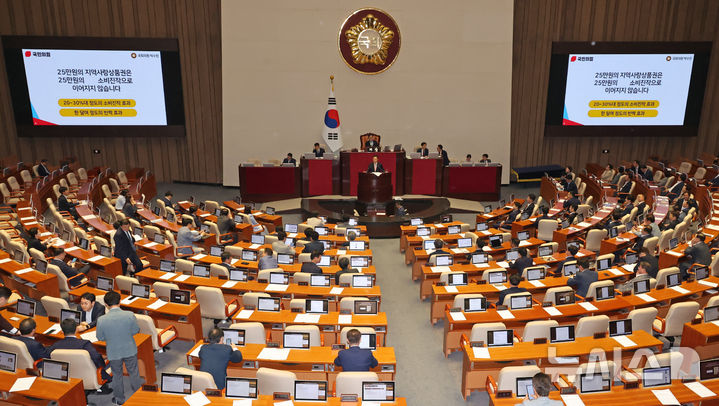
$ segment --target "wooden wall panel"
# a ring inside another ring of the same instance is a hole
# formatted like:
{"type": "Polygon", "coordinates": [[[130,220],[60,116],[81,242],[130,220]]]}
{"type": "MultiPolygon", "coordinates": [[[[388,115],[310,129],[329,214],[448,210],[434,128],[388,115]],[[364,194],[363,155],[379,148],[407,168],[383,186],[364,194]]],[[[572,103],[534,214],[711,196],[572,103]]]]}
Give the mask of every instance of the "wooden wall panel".
{"type": "Polygon", "coordinates": [[[34,161],[44,156],[54,162],[64,156],[75,156],[86,167],[105,164],[113,168],[143,167],[154,171],[159,182],[175,180],[198,182],[221,183],[222,172],[221,133],[221,37],[220,0],[0,0],[0,35],[81,36],[116,37],[153,37],[178,39],[180,52],[186,127],[186,136],[178,138],[68,138],[64,139],[42,138],[17,138],[4,63],[0,56],[0,156],[16,154],[24,161],[34,161]],[[92,148],[101,148],[101,155],[92,155],[92,148]]]}
{"type": "Polygon", "coordinates": [[[655,154],[670,158],[687,157],[694,158],[704,152],[719,153],[719,43],[719,0],[515,0],[513,52],[511,156],[512,168],[555,163],[583,167],[586,162],[610,163],[638,158],[642,159],[655,154]],[[552,41],[714,41],[698,137],[685,138],[660,138],[564,137],[544,138],[544,125],[552,41]],[[600,153],[605,147],[611,151],[607,156],[600,153]]]}

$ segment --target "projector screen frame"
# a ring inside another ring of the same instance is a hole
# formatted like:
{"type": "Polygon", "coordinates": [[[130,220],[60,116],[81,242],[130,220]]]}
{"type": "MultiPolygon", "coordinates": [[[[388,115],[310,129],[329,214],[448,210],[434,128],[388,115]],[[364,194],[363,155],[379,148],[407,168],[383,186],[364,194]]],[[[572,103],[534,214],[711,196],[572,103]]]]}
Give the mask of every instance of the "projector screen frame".
{"type": "Polygon", "coordinates": [[[550,60],[550,70],[547,90],[544,137],[690,137],[697,136],[701,117],[711,54],[712,42],[553,42],[550,60]],[[562,120],[565,98],[569,54],[662,54],[665,53],[694,53],[694,62],[691,75],[684,120],[684,125],[668,126],[655,125],[637,126],[570,126],[562,125],[562,120]]]}
{"type": "Polygon", "coordinates": [[[38,36],[25,36],[3,35],[0,40],[4,57],[10,97],[18,137],[42,137],[49,138],[72,137],[182,137],[186,136],[184,102],[178,38],[144,38],[74,37],[38,36]],[[41,49],[157,51],[161,52],[164,98],[168,125],[33,125],[29,94],[22,53],[22,48],[41,49]]]}

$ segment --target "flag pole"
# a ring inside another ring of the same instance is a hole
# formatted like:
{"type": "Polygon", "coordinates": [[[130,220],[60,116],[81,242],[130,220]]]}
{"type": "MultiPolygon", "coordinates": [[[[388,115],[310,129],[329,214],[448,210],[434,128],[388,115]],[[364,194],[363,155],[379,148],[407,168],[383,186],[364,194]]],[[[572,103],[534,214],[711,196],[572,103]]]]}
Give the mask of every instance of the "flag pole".
{"type": "Polygon", "coordinates": [[[330,75],[331,87],[332,91],[334,91],[334,82],[333,84],[334,76],[332,75],[330,75]]]}

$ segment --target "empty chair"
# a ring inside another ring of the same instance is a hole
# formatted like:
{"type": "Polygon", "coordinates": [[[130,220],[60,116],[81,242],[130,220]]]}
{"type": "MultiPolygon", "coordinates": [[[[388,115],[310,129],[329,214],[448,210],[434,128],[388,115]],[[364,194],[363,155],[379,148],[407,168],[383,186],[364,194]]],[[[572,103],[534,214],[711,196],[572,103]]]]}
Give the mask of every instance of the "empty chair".
{"type": "Polygon", "coordinates": [[[289,371],[279,370],[262,367],[257,370],[256,377],[258,381],[259,391],[259,395],[271,395],[274,393],[289,393],[294,396],[294,383],[297,378],[295,373],[289,371]]]}
{"type": "Polygon", "coordinates": [[[609,317],[605,315],[597,315],[595,316],[587,316],[580,318],[577,324],[575,333],[575,337],[590,337],[598,333],[604,333],[608,330],[609,326],[609,317]]]}
{"type": "Polygon", "coordinates": [[[697,314],[700,307],[698,303],[691,301],[686,302],[675,303],[671,305],[665,318],[656,317],[653,323],[653,330],[657,333],[667,338],[670,342],[674,342],[674,337],[680,336],[682,333],[684,324],[690,322],[697,314]]]}
{"type": "Polygon", "coordinates": [[[245,344],[266,344],[267,334],[263,324],[259,322],[244,322],[240,323],[234,323],[230,325],[230,328],[235,329],[244,330],[244,338],[245,344]]]}
{"type": "Polygon", "coordinates": [[[645,239],[643,243],[642,248],[647,249],[653,255],[656,251],[657,246],[659,241],[659,237],[650,237],[652,238],[645,239]]]}
{"type": "Polygon", "coordinates": [[[632,320],[632,331],[643,330],[652,335],[652,325],[657,315],[658,311],[655,307],[647,307],[645,308],[631,310],[626,318],[632,320]]]}
{"type": "Polygon", "coordinates": [[[314,274],[302,272],[297,272],[292,275],[292,279],[293,283],[300,283],[302,282],[310,284],[311,276],[314,274]]]}
{"type": "Polygon", "coordinates": [[[562,286],[560,287],[549,288],[545,293],[544,297],[542,301],[543,303],[551,301],[552,305],[556,305],[556,293],[574,292],[574,288],[567,286],[562,286]]]}
{"type": "Polygon", "coordinates": [[[224,320],[230,318],[240,307],[238,304],[237,299],[233,299],[230,303],[225,303],[224,297],[221,289],[212,287],[198,286],[195,290],[196,299],[200,306],[201,313],[202,317],[217,320],[224,320]]]}
{"type": "Polygon", "coordinates": [[[307,299],[301,298],[299,299],[291,299],[290,302],[290,310],[299,310],[300,312],[304,312],[306,308],[306,305],[307,299]]]}
{"type": "Polygon", "coordinates": [[[293,325],[289,326],[286,326],[284,332],[290,332],[309,333],[310,347],[317,347],[322,346],[324,341],[321,336],[321,334],[318,325],[293,325]]]}
{"type": "Polygon", "coordinates": [[[89,352],[83,349],[55,349],[51,354],[51,359],[70,363],[68,374],[70,378],[75,378],[83,380],[83,387],[85,391],[92,391],[100,389],[104,382],[99,378],[100,374],[97,368],[91,358],[89,352]]]}
{"type": "Polygon", "coordinates": [[[166,282],[158,281],[153,283],[152,289],[157,297],[165,301],[169,301],[170,294],[171,290],[179,290],[178,284],[166,282]]]}
{"type": "Polygon", "coordinates": [[[601,242],[607,235],[607,231],[604,229],[593,229],[588,231],[585,242],[585,249],[598,253],[601,247],[601,242]]]}
{"type": "Polygon", "coordinates": [[[597,291],[601,288],[607,287],[610,289],[614,290],[614,282],[611,280],[606,280],[602,281],[597,281],[590,284],[587,291],[586,298],[597,298],[597,291]]]}
{"type": "Polygon", "coordinates": [[[667,286],[667,278],[671,275],[680,273],[680,271],[678,267],[668,267],[670,268],[665,268],[658,271],[656,279],[656,284],[659,285],[663,286],[667,286]]]}
{"type": "Polygon", "coordinates": [[[542,244],[539,246],[540,248],[545,247],[551,247],[552,249],[552,253],[556,253],[558,250],[558,243],[556,242],[549,242],[542,244]]]}
{"type": "MultiPolygon", "coordinates": [[[[155,235],[162,235],[162,233],[158,227],[151,225],[145,225],[143,229],[144,233],[149,240],[154,241],[155,241],[155,235]]],[[[163,239],[164,241],[164,237],[163,235],[163,239]]]]}
{"type": "Polygon", "coordinates": [[[229,272],[227,268],[218,264],[210,264],[210,276],[213,277],[222,277],[229,278],[229,272]]]}
{"type": "Polygon", "coordinates": [[[505,367],[500,370],[497,381],[497,391],[510,391],[514,394],[516,394],[516,382],[517,378],[530,378],[541,371],[539,367],[535,366],[512,366],[508,367],[505,367]]]}
{"type": "Polygon", "coordinates": [[[705,307],[709,307],[718,306],[719,304],[719,296],[715,295],[710,298],[709,299],[705,307]]]}
{"type": "Polygon", "coordinates": [[[703,180],[706,173],[706,168],[702,167],[699,167],[695,172],[693,177],[697,180],[703,180]]]}
{"type": "Polygon", "coordinates": [[[194,263],[194,262],[180,258],[179,258],[175,260],[175,268],[176,272],[178,272],[191,275],[193,271],[194,263]]]}
{"type": "Polygon", "coordinates": [[[353,313],[354,313],[354,302],[360,300],[358,301],[363,301],[370,300],[366,297],[345,297],[341,299],[340,298],[339,311],[348,310],[353,313]]]}
{"type": "Polygon", "coordinates": [[[343,395],[357,395],[358,399],[361,399],[362,393],[362,382],[374,382],[379,381],[378,375],[374,372],[340,372],[336,378],[335,394],[339,397],[343,395]]]}
{"type": "Polygon", "coordinates": [[[497,330],[506,330],[506,325],[501,322],[493,322],[491,323],[477,323],[473,325],[471,330],[470,337],[470,342],[482,342],[487,343],[487,335],[488,331],[497,330]]]}
{"type": "Polygon", "coordinates": [[[228,245],[227,247],[226,245],[224,252],[227,252],[231,257],[236,258],[241,258],[242,252],[242,248],[240,247],[232,246],[228,245]]]}
{"type": "Polygon", "coordinates": [[[537,238],[541,240],[548,241],[553,241],[553,233],[558,227],[558,222],[555,220],[543,219],[538,222],[537,238]]]}
{"type": "Polygon", "coordinates": [[[672,237],[672,235],[674,231],[673,229],[667,229],[669,230],[664,230],[660,235],[658,243],[658,248],[661,252],[662,251],[669,249],[669,242],[672,237]]]}
{"type": "Polygon", "coordinates": [[[28,368],[33,369],[35,361],[29,352],[26,345],[21,341],[0,335],[0,351],[10,352],[16,354],[16,370],[23,370],[28,368]]]}
{"type": "Polygon", "coordinates": [[[245,308],[251,307],[252,308],[256,308],[258,303],[258,298],[263,297],[271,297],[270,294],[263,292],[245,292],[242,297],[242,303],[245,308]]]}
{"type": "Polygon", "coordinates": [[[192,383],[191,390],[192,392],[199,391],[204,391],[207,389],[216,389],[217,387],[213,377],[210,373],[187,368],[183,367],[178,367],[175,371],[176,374],[191,375],[192,377],[192,383]]]}
{"type": "Polygon", "coordinates": [[[123,275],[119,275],[115,277],[115,287],[123,293],[131,293],[132,284],[138,284],[140,283],[137,278],[123,275]]]}
{"type": "Polygon", "coordinates": [[[61,311],[63,309],[70,309],[67,301],[63,299],[50,296],[46,295],[41,298],[41,302],[48,316],[55,318],[59,320],[61,311]]]}
{"type": "Polygon", "coordinates": [[[464,308],[464,303],[465,299],[482,298],[485,296],[481,294],[458,294],[454,296],[453,304],[452,307],[457,308],[464,308]]]}
{"type": "Polygon", "coordinates": [[[555,320],[536,320],[526,323],[524,328],[522,342],[533,342],[537,338],[546,338],[549,342],[550,336],[550,331],[551,327],[555,327],[560,324],[555,320]]]}

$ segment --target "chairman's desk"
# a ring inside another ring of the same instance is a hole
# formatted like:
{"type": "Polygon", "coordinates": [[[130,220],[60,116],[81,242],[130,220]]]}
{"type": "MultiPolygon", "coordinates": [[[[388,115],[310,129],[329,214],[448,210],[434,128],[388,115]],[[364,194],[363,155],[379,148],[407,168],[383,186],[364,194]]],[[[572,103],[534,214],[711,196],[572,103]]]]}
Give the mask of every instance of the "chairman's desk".
{"type": "MultiPolygon", "coordinates": [[[[170,404],[184,404],[183,395],[143,391],[141,390],[134,393],[124,404],[126,406],[162,406],[170,404]]],[[[362,402],[350,403],[342,402],[340,397],[333,397],[324,402],[302,401],[296,401],[296,403],[305,406],[359,406],[362,402]]],[[[272,406],[279,402],[279,400],[274,400],[272,396],[266,395],[262,395],[252,401],[252,406],[272,406]]],[[[233,406],[235,399],[222,397],[208,397],[212,405],[223,406],[233,406]]],[[[406,406],[406,398],[395,398],[395,402],[382,402],[382,406],[406,406]]]]}
{"type": "Polygon", "coordinates": [[[442,195],[443,161],[441,157],[432,158],[428,157],[422,157],[420,158],[407,158],[404,162],[404,190],[406,194],[425,195],[442,195]]]}
{"type": "Polygon", "coordinates": [[[383,166],[386,172],[391,174],[393,189],[393,195],[402,195],[405,193],[404,188],[405,180],[404,171],[405,151],[393,152],[357,152],[341,151],[340,158],[342,186],[342,195],[349,195],[356,196],[357,192],[360,172],[366,172],[372,160],[373,156],[377,156],[379,161],[383,166]]]}
{"type": "MultiPolygon", "coordinates": [[[[134,335],[134,339],[137,346],[138,356],[138,363],[140,375],[145,378],[146,383],[152,384],[156,382],[156,375],[155,362],[152,343],[149,335],[139,333],[134,335]]],[[[33,318],[36,323],[36,338],[45,345],[51,345],[65,337],[61,330],[57,327],[57,332],[47,334],[43,333],[58,323],[50,321],[47,316],[41,316],[36,314],[33,318]]],[[[18,329],[20,322],[27,317],[5,309],[0,312],[3,318],[12,324],[16,328],[18,329]]],[[[97,341],[92,343],[101,354],[106,355],[106,343],[103,341],[97,341]]],[[[80,333],[93,332],[94,328],[80,333]]]]}
{"type": "MultiPolygon", "coordinates": [[[[121,308],[137,313],[149,315],[159,328],[165,328],[171,325],[175,327],[177,331],[178,338],[197,342],[203,337],[201,311],[199,304],[195,302],[187,305],[172,303],[168,303],[155,310],[149,306],[160,299],[154,297],[147,299],[139,298],[128,304],[125,300],[130,296],[122,293],[121,295],[122,299],[120,303],[121,308]]],[[[103,296],[108,292],[89,286],[84,286],[70,291],[69,294],[73,301],[79,301],[82,294],[87,292],[92,293],[97,296],[103,296]]]]}
{"type": "Polygon", "coordinates": [[[464,199],[482,201],[496,201],[500,199],[502,166],[500,164],[478,165],[476,164],[472,166],[445,166],[443,170],[442,196],[464,199]]]}
{"type": "MultiPolygon", "coordinates": [[[[86,400],[83,383],[82,379],[71,378],[67,381],[61,381],[37,377],[30,388],[26,390],[8,393],[7,398],[3,397],[0,404],[6,404],[31,405],[45,405],[52,401],[56,401],[58,406],[78,406],[87,405],[86,400]],[[45,401],[42,403],[38,400],[45,401]]],[[[17,379],[29,377],[25,370],[19,370],[14,373],[6,371],[0,371],[0,392],[8,392],[12,387],[17,379]]]]}
{"type": "Polygon", "coordinates": [[[605,358],[609,359],[618,351],[623,359],[629,360],[637,349],[648,348],[661,352],[662,342],[645,331],[639,330],[627,336],[635,345],[624,347],[612,337],[597,338],[591,337],[578,337],[574,342],[534,344],[533,342],[518,342],[511,346],[488,348],[489,358],[481,358],[475,357],[473,348],[467,340],[463,339],[461,344],[463,353],[462,389],[462,395],[466,400],[473,390],[484,390],[487,377],[491,376],[496,380],[501,369],[508,366],[522,366],[527,361],[533,361],[541,368],[570,366],[576,368],[582,363],[589,361],[590,356],[596,356],[598,351],[609,355],[605,358]],[[553,363],[558,357],[578,357],[577,362],[571,364],[553,363]]]}
{"type": "MultiPolygon", "coordinates": [[[[291,349],[286,359],[279,361],[260,358],[260,353],[268,346],[261,344],[248,344],[239,348],[244,360],[238,363],[230,362],[227,368],[227,375],[232,376],[250,378],[256,378],[257,369],[264,367],[268,368],[291,371],[296,374],[298,380],[311,380],[328,381],[330,387],[334,387],[336,376],[342,371],[334,366],[334,362],[339,350],[333,350],[330,346],[314,347],[307,349],[291,349]]],[[[377,373],[380,381],[393,381],[395,377],[396,363],[394,348],[390,347],[378,347],[373,353],[378,362],[378,366],[370,370],[377,373]]],[[[196,369],[200,368],[200,360],[198,356],[193,356],[198,353],[197,347],[203,344],[197,343],[191,350],[186,353],[188,364],[196,369]]]]}

